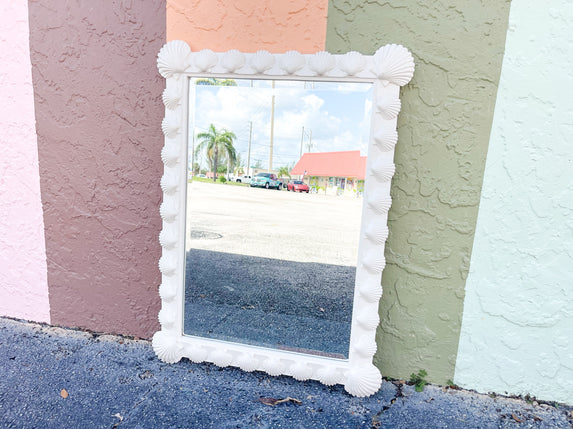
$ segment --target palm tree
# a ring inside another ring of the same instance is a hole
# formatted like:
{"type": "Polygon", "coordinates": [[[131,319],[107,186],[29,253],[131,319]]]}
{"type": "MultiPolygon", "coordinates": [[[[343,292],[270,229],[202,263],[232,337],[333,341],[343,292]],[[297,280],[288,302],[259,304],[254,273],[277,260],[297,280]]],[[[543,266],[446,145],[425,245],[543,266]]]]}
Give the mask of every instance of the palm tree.
{"type": "Polygon", "coordinates": [[[245,165],[244,161],[240,155],[241,154],[237,154],[235,162],[235,166],[237,169],[236,173],[239,175],[245,174],[244,167],[245,165]]]}
{"type": "Polygon", "coordinates": [[[283,166],[278,169],[278,176],[281,177],[287,177],[287,175],[289,179],[291,178],[290,171],[291,169],[287,166],[283,166]]]}
{"type": "Polygon", "coordinates": [[[236,161],[236,152],[232,141],[237,138],[233,132],[231,132],[224,129],[218,131],[213,124],[210,124],[208,131],[196,135],[199,141],[195,153],[205,149],[210,163],[211,171],[213,171],[213,180],[215,182],[219,159],[219,154],[227,158],[229,165],[236,161]]]}

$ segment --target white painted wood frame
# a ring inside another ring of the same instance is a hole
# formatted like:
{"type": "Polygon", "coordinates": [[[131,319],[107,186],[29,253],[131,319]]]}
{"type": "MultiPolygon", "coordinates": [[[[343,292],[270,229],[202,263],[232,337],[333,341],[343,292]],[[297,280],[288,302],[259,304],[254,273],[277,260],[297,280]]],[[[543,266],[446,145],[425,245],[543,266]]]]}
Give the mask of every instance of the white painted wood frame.
{"type": "Polygon", "coordinates": [[[388,236],[387,215],[391,205],[390,186],[395,169],[393,161],[394,149],[398,139],[396,124],[401,105],[399,97],[400,87],[408,83],[413,76],[414,62],[410,51],[399,45],[384,45],[371,57],[353,51],[343,55],[335,55],[325,52],[309,55],[292,51],[282,54],[274,54],[264,51],[249,54],[233,50],[223,53],[208,51],[193,52],[184,41],[171,41],[162,48],[158,57],[158,70],[167,82],[162,98],[166,108],[162,126],[165,142],[161,155],[164,163],[164,174],[161,180],[163,199],[160,210],[164,225],[159,238],[163,254],[158,264],[163,278],[159,289],[162,305],[159,315],[161,329],[153,336],[153,348],[162,361],[174,363],[185,357],[194,362],[211,362],[221,367],[234,366],[247,371],[261,370],[273,376],[284,374],[299,380],[315,379],[327,385],[342,384],[349,393],[356,396],[367,396],[376,392],[381,384],[381,374],[371,361],[377,349],[375,334],[379,322],[378,307],[382,295],[381,276],[385,266],[384,247],[388,236]],[[374,85],[372,114],[353,306],[349,359],[338,359],[184,335],[184,297],[187,158],[189,115],[189,80],[197,77],[239,79],[304,80],[343,82],[368,82],[374,85]]]}

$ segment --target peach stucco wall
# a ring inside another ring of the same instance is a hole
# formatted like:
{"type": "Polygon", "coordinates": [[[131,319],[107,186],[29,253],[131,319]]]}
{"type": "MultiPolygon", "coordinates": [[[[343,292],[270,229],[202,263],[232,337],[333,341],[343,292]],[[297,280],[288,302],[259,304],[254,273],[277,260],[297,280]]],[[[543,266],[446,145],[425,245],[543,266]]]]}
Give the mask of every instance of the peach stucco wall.
{"type": "Polygon", "coordinates": [[[328,0],[293,0],[287,1],[265,0],[215,0],[209,1],[167,0],[167,40],[185,40],[193,50],[210,49],[216,51],[224,51],[236,49],[246,52],[255,52],[262,49],[276,53],[297,50],[303,53],[312,53],[324,50],[325,44],[328,0]]]}
{"type": "Polygon", "coordinates": [[[0,201],[0,315],[50,323],[43,216],[40,194],[40,182],[38,167],[38,152],[35,125],[33,92],[29,49],[28,0],[0,1],[0,201]]]}

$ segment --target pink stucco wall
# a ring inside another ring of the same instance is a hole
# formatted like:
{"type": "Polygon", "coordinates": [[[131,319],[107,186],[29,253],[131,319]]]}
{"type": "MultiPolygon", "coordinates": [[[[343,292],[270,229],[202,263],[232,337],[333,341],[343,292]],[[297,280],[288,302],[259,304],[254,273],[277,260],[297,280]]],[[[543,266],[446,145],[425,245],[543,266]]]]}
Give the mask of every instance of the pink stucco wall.
{"type": "Polygon", "coordinates": [[[157,53],[165,41],[165,0],[86,2],[70,2],[29,0],[30,44],[36,112],[41,189],[44,214],[51,320],[54,324],[149,338],[158,328],[159,245],[161,188],[159,184],[163,166],[159,155],[164,141],[160,126],[164,110],[161,99],[164,83],[156,68],[157,53]]]}
{"type": "Polygon", "coordinates": [[[50,323],[43,219],[38,166],[38,152],[35,127],[33,92],[29,49],[28,12],[28,0],[0,1],[0,191],[0,315],[50,323]]]}
{"type": "Polygon", "coordinates": [[[262,49],[277,53],[295,50],[305,53],[314,53],[324,50],[325,44],[328,0],[291,0],[287,1],[265,0],[221,0],[203,1],[167,0],[167,40],[185,40],[193,50],[209,49],[221,52],[236,48],[245,52],[255,52],[262,49]]]}

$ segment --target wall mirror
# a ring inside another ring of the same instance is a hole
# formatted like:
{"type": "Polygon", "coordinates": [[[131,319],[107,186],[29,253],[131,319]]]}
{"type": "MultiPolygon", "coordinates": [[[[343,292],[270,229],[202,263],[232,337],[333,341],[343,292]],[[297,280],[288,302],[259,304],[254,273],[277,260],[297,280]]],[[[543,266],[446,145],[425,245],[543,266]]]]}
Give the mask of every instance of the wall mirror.
{"type": "Polygon", "coordinates": [[[412,56],[402,45],[384,45],[372,57],[357,53],[304,55],[294,51],[283,54],[199,51],[193,53],[185,42],[167,42],[158,55],[158,67],[167,84],[162,97],[167,111],[161,126],[166,137],[161,156],[164,163],[161,243],[163,251],[159,264],[162,273],[160,329],[153,338],[153,346],[159,358],[172,364],[184,357],[191,360],[291,376],[299,380],[314,379],[329,385],[341,383],[351,395],[366,396],[378,391],[382,377],[371,361],[376,350],[375,331],[379,323],[378,306],[382,293],[381,276],[385,265],[384,244],[388,235],[387,214],[390,207],[390,182],[394,173],[393,154],[397,140],[396,119],[400,109],[399,88],[410,81],[414,68],[412,56]]]}

